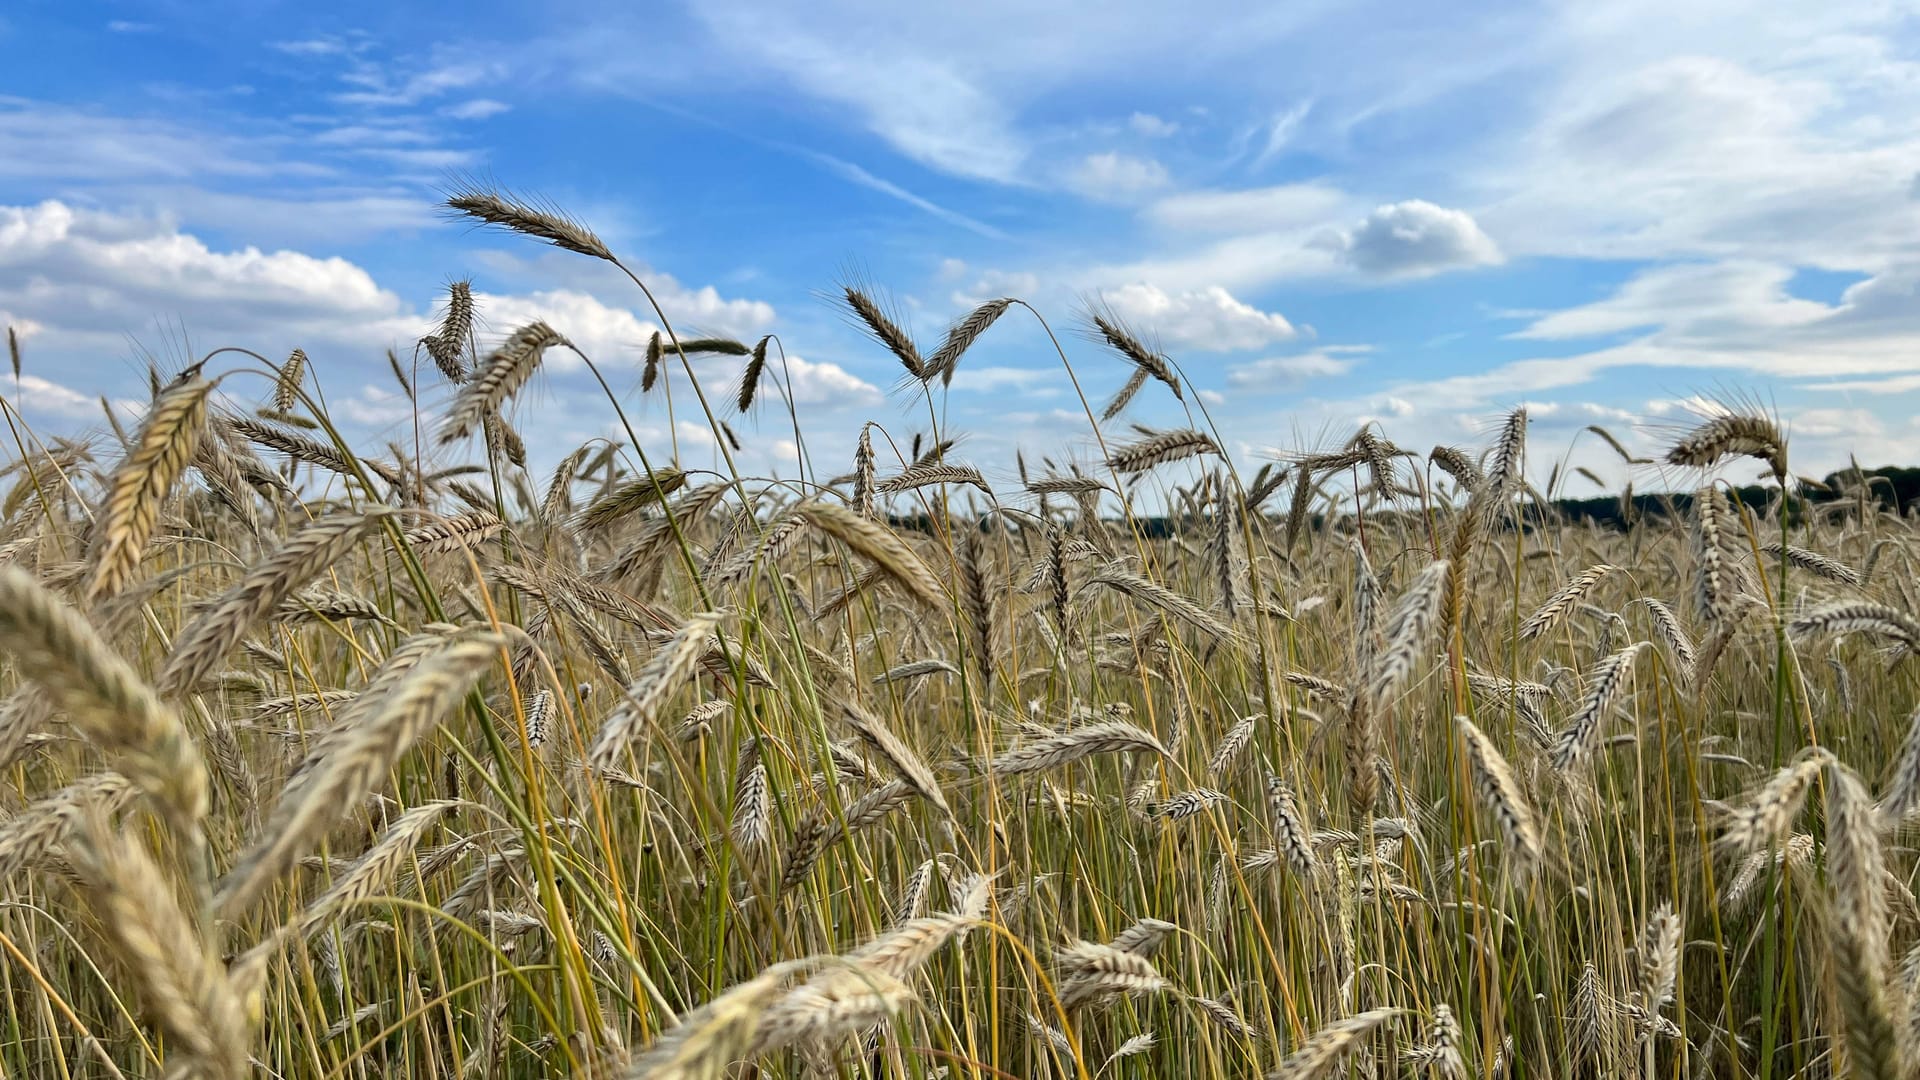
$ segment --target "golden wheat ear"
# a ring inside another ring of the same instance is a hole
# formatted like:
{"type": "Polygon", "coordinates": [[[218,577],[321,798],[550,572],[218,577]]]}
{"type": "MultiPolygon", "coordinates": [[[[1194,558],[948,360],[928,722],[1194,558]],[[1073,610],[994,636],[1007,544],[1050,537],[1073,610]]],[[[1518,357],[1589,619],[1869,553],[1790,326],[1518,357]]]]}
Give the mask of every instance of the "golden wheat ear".
{"type": "Polygon", "coordinates": [[[152,405],[131,450],[112,474],[105,502],[95,524],[95,540],[90,558],[92,569],[84,595],[92,602],[113,595],[126,585],[141,560],[172,487],[191,460],[204,433],[211,382],[194,374],[166,389],[152,405]]]}

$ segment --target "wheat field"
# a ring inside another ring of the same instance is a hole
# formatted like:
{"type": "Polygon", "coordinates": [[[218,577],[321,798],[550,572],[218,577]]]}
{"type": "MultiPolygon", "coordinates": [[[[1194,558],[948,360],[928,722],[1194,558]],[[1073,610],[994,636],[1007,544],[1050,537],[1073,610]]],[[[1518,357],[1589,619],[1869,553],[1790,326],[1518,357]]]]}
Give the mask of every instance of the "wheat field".
{"type": "MultiPolygon", "coordinates": [[[[845,312],[905,369],[900,396],[932,425],[911,439],[869,423],[843,476],[741,476],[730,417],[783,404],[778,345],[656,335],[636,388],[603,383],[610,423],[683,381],[676,415],[712,428],[726,468],[689,470],[630,439],[590,441],[536,476],[514,426],[537,421],[516,399],[569,338],[541,322],[484,341],[469,290],[453,286],[439,328],[393,367],[418,416],[400,443],[355,448],[338,433],[303,353],[280,361],[224,350],[181,372],[158,373],[139,425],[79,441],[29,431],[10,406],[0,525],[0,747],[7,813],[0,825],[0,1071],[18,1077],[968,1077],[1913,1077],[1920,1068],[1920,917],[1910,830],[1920,812],[1913,529],[1860,474],[1814,503],[1766,413],[1736,406],[1681,432],[1640,470],[1683,490],[1615,529],[1571,522],[1532,484],[1524,409],[1498,420],[1485,447],[1400,448],[1377,426],[1236,474],[1174,364],[1102,312],[1083,319],[1100,353],[1076,382],[1120,391],[1086,408],[1097,459],[1070,467],[1027,447],[1017,487],[989,483],[934,403],[969,347],[999,320],[1041,316],[1015,298],[982,305],[935,343],[917,343],[869,290],[844,288],[845,312]],[[1123,413],[1140,393],[1188,405],[1188,428],[1133,429],[1123,413]],[[701,387],[689,356],[736,356],[738,383],[701,387]],[[1758,470],[1762,496],[1728,497],[1758,470]]],[[[453,194],[452,211],[625,269],[589,227],[494,191],[453,194]]]]}

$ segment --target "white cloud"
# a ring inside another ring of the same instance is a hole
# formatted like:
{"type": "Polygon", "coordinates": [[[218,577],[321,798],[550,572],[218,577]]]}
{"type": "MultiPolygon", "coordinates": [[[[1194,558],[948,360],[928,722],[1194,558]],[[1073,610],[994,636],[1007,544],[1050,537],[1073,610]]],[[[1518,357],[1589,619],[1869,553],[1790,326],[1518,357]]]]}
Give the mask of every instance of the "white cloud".
{"type": "Polygon", "coordinates": [[[32,315],[54,332],[99,334],[111,339],[149,324],[155,316],[191,315],[200,327],[217,330],[275,329],[280,337],[319,331],[336,338],[344,324],[362,331],[401,329],[406,311],[396,295],[380,287],[365,270],[341,258],[318,258],[294,251],[264,252],[254,247],[217,252],[195,237],[156,220],[75,209],[55,200],[30,207],[0,207],[0,282],[0,305],[32,315]]]}
{"type": "Polygon", "coordinates": [[[1060,375],[1056,370],[1033,368],[1018,368],[1006,366],[968,366],[963,364],[957,368],[952,384],[953,389],[985,393],[1009,390],[1025,393],[1050,395],[1059,392],[1047,384],[1059,382],[1060,375]]]}
{"type": "Polygon", "coordinates": [[[1501,252],[1468,213],[1416,199],[1380,206],[1354,228],[1329,234],[1328,243],[1345,261],[1364,273],[1388,277],[1418,277],[1456,269],[1501,263],[1501,252]]]}
{"type": "Polygon", "coordinates": [[[122,34],[140,34],[149,33],[155,30],[156,26],[152,23],[115,19],[107,22],[107,28],[110,32],[122,34]]]}
{"type": "Polygon", "coordinates": [[[1512,336],[1548,340],[1596,336],[1629,330],[1663,328],[1671,335],[1702,337],[1728,332],[1786,328],[1814,322],[1834,313],[1828,305],[1789,296],[1786,287],[1793,275],[1791,268],[1755,262],[1729,262],[1710,264],[1681,264],[1642,271],[1606,300],[1550,313],[1512,336]]]}
{"type": "MultiPolygon", "coordinates": [[[[197,344],[237,345],[274,357],[299,346],[321,361],[366,362],[388,346],[408,350],[431,320],[352,262],[291,251],[217,250],[173,225],[153,218],[84,210],[51,201],[30,207],[0,207],[0,313],[35,332],[36,354],[97,362],[102,352],[122,353],[127,337],[149,333],[159,319],[175,324],[197,344]]],[[[578,289],[560,288],[510,294],[475,292],[484,343],[534,319],[545,319],[599,363],[632,364],[657,326],[652,320],[578,289]]],[[[723,296],[711,286],[688,288],[666,273],[648,272],[650,288],[682,333],[719,334],[751,341],[772,326],[775,309],[763,301],[723,296]]],[[[830,363],[814,363],[790,357],[797,396],[823,401],[836,394],[861,399],[874,388],[830,363]]],[[[344,404],[351,417],[370,424],[393,405],[389,399],[364,397],[344,404]]],[[[51,410],[67,400],[50,384],[22,384],[51,410]]],[[[569,352],[555,350],[549,366],[562,373],[579,365],[569,352]]],[[[736,377],[739,360],[727,360],[725,380],[736,377]]]]}
{"type": "Polygon", "coordinates": [[[0,373],[0,384],[8,388],[5,395],[9,401],[29,414],[53,415],[66,420],[103,419],[98,398],[27,372],[16,377],[8,370],[0,373]]]}
{"type": "Polygon", "coordinates": [[[1227,381],[1230,386],[1240,389],[1270,389],[1299,384],[1310,379],[1344,375],[1358,362],[1354,356],[1333,353],[1326,350],[1317,350],[1303,354],[1267,358],[1247,363],[1233,365],[1228,368],[1227,381]]]}
{"type": "Polygon", "coordinates": [[[1171,294],[1151,284],[1134,283],[1101,293],[1101,299],[1121,318],[1171,345],[1206,351],[1236,351],[1263,347],[1297,337],[1298,331],[1284,316],[1276,312],[1265,312],[1237,299],[1223,287],[1214,286],[1171,294]]]}
{"type": "Polygon", "coordinates": [[[466,120],[483,120],[510,110],[511,106],[501,101],[485,98],[476,98],[443,108],[439,110],[442,115],[455,119],[466,120]]]}
{"type": "Polygon", "coordinates": [[[1299,102],[1276,115],[1267,127],[1265,144],[1255,160],[1256,167],[1265,163],[1287,149],[1312,109],[1311,99],[1299,102]]]}
{"type": "Polygon", "coordinates": [[[1110,152],[1087,155],[1066,175],[1068,186],[1080,193],[1101,200],[1125,201],[1167,187],[1171,182],[1168,172],[1157,160],[1110,152]]]}
{"type": "Polygon", "coordinates": [[[1133,113],[1129,119],[1129,126],[1135,133],[1147,138],[1164,138],[1176,134],[1180,129],[1180,124],[1153,114],[1139,111],[1133,113]]]}
{"type": "Polygon", "coordinates": [[[1293,229],[1322,224],[1352,204],[1352,197],[1322,182],[1306,182],[1243,190],[1207,190],[1178,193],[1158,200],[1145,212],[1149,221],[1168,230],[1242,233],[1293,229]]]}

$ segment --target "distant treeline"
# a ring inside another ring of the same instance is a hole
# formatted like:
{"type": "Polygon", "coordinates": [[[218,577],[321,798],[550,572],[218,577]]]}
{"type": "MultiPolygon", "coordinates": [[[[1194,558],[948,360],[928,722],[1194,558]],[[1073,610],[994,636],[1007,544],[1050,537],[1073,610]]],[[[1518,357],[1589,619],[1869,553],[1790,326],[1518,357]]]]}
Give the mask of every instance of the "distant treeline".
{"type": "MultiPolygon", "coordinates": [[[[1803,482],[1794,501],[1817,505],[1842,501],[1855,502],[1866,499],[1902,515],[1920,499],[1920,467],[1883,467],[1865,470],[1845,470],[1826,475],[1817,485],[1803,482]]],[[[1551,505],[1570,522],[1590,520],[1605,526],[1621,527],[1628,523],[1622,511],[1634,518],[1690,512],[1692,493],[1635,494],[1628,503],[1617,496],[1585,499],[1558,499],[1551,505]]],[[[1732,489],[1731,494],[1742,503],[1757,509],[1765,506],[1776,494],[1772,486],[1752,485],[1732,489]]]]}
{"type": "MultiPolygon", "coordinates": [[[[1920,505],[1920,467],[1882,467],[1868,470],[1848,470],[1832,473],[1817,481],[1803,478],[1792,504],[1790,520],[1796,519],[1804,506],[1860,501],[1864,497],[1903,516],[1910,506],[1920,505]]],[[[1561,521],[1576,523],[1590,520],[1604,527],[1623,528],[1632,520],[1676,514],[1684,516],[1691,512],[1692,492],[1635,493],[1628,501],[1616,496],[1554,500],[1550,503],[1561,521]],[[1631,506],[1627,517],[1623,517],[1623,508],[1631,506]]],[[[1771,485],[1753,485],[1731,488],[1730,496],[1759,512],[1778,495],[1771,485]]],[[[1134,522],[1144,536],[1163,539],[1178,532],[1175,521],[1165,517],[1136,516],[1134,522]]],[[[895,515],[888,519],[895,528],[934,533],[934,521],[923,515],[895,515]]],[[[1269,514],[1277,513],[1270,505],[1262,509],[1269,514]]],[[[1317,524],[1321,515],[1313,515],[1317,524]]]]}

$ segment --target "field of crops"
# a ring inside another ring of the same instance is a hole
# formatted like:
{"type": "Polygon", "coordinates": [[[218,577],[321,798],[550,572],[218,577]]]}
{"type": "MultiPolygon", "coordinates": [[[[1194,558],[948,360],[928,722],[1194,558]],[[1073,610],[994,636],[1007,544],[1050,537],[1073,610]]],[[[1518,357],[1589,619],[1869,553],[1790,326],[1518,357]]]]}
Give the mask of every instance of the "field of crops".
{"type": "MultiPolygon", "coordinates": [[[[1486,447],[1399,447],[1377,426],[1236,474],[1176,367],[1124,324],[1087,312],[1100,362],[1076,367],[1092,435],[1100,456],[1071,467],[1056,447],[1026,447],[1017,485],[989,483],[939,421],[941,388],[996,320],[1040,317],[1018,299],[989,302],[934,342],[915,342],[868,290],[843,289],[848,314],[903,366],[902,398],[920,433],[868,424],[843,475],[749,477],[731,470],[736,413],[781,409],[779,344],[656,336],[639,375],[588,356],[618,427],[643,393],[713,431],[727,469],[693,470],[635,439],[591,442],[532,471],[518,433],[539,415],[518,399],[568,329],[536,323],[486,337],[465,286],[452,287],[440,328],[394,369],[419,418],[396,444],[356,446],[337,431],[307,363],[222,352],[184,372],[159,372],[140,423],[81,442],[25,429],[10,406],[0,514],[1,1071],[17,1077],[1209,1077],[1912,1077],[1920,1067],[1920,919],[1910,827],[1920,815],[1915,532],[1859,475],[1817,506],[1802,499],[1785,436],[1762,411],[1734,408],[1680,431],[1636,474],[1683,491],[1621,531],[1566,523],[1529,479],[1559,470],[1528,451],[1525,411],[1492,419],[1486,447]],[[1125,414],[1139,394],[1188,403],[1188,427],[1141,430],[1125,414]],[[689,356],[736,355],[738,383],[700,387],[689,356]],[[1761,473],[1764,499],[1727,498],[1761,473]]],[[[588,257],[619,263],[586,226],[488,191],[465,191],[452,210],[588,257]]]]}

